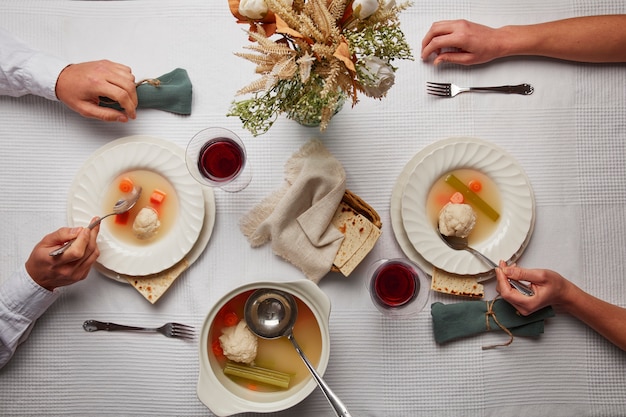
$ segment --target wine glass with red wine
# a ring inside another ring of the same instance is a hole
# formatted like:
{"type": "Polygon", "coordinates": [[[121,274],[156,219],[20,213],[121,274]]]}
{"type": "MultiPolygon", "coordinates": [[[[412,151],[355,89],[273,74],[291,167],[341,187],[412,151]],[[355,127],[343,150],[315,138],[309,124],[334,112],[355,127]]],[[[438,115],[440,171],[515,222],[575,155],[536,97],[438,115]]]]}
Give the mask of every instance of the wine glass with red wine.
{"type": "Polygon", "coordinates": [[[428,299],[429,286],[427,282],[426,275],[417,265],[407,259],[398,258],[394,259],[382,259],[371,265],[368,271],[369,280],[368,287],[373,302],[377,309],[390,318],[409,318],[420,312],[424,307],[428,299]]]}
{"type": "Polygon", "coordinates": [[[249,183],[251,179],[250,169],[246,165],[247,159],[244,144],[237,135],[228,129],[215,127],[205,129],[197,133],[188,144],[186,151],[186,165],[191,175],[199,182],[204,185],[220,188],[228,192],[235,192],[243,190],[249,183]]]}

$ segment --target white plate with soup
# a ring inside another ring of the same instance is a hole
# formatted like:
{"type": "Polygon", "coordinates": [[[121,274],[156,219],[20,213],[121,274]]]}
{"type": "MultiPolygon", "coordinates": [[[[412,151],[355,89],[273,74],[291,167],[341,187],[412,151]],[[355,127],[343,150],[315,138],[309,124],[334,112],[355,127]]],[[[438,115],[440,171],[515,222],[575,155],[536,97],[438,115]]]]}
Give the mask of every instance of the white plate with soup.
{"type": "Polygon", "coordinates": [[[481,190],[475,193],[498,213],[497,218],[487,216],[483,210],[469,200],[464,202],[471,205],[477,216],[476,225],[468,238],[469,244],[497,263],[501,259],[508,260],[520,253],[534,227],[535,202],[530,182],[520,165],[504,150],[491,143],[476,139],[445,142],[428,153],[415,167],[409,177],[402,196],[402,220],[408,240],[418,253],[430,264],[449,273],[464,275],[475,275],[487,273],[491,268],[482,261],[467,251],[456,251],[448,247],[439,236],[437,228],[438,213],[457,190],[446,183],[445,178],[451,173],[466,185],[472,180],[481,182],[481,190]]]}
{"type": "Polygon", "coordinates": [[[116,140],[97,150],[85,163],[75,178],[70,191],[68,218],[71,225],[87,225],[94,215],[102,215],[110,212],[116,200],[124,195],[119,186],[122,179],[129,178],[135,185],[143,188],[141,198],[125,219],[121,216],[112,216],[102,222],[98,239],[100,254],[98,263],[107,269],[124,275],[143,276],[160,272],[176,264],[193,248],[202,230],[205,217],[205,202],[201,187],[188,173],[184,159],[184,149],[173,153],[171,144],[165,140],[142,136],[134,136],[116,140]],[[156,210],[161,224],[156,234],[148,239],[139,239],[132,232],[134,218],[141,209],[148,207],[156,210]],[[157,202],[151,198],[157,190],[165,194],[163,201],[157,202]]]}

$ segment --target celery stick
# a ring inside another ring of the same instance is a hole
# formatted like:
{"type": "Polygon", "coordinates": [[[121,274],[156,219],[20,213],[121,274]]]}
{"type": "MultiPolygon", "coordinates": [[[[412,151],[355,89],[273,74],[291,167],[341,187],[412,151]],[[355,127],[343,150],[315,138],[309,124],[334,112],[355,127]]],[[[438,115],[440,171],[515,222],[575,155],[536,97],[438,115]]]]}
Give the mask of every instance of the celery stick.
{"type": "Polygon", "coordinates": [[[227,362],[224,371],[225,375],[235,376],[283,388],[288,389],[291,377],[290,375],[279,371],[249,365],[245,365],[233,362],[227,362]]]}
{"type": "Polygon", "coordinates": [[[470,189],[460,180],[453,174],[449,174],[445,179],[445,182],[452,186],[456,190],[462,193],[466,199],[475,205],[479,209],[485,213],[489,218],[495,222],[500,217],[499,213],[495,210],[486,202],[483,199],[470,189]]]}

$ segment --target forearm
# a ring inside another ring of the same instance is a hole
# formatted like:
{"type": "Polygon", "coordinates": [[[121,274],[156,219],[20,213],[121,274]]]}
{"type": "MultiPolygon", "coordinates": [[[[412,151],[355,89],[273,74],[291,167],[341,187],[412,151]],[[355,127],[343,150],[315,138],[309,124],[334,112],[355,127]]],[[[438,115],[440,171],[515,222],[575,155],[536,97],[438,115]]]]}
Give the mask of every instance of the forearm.
{"type": "Polygon", "coordinates": [[[582,62],[626,62],[626,15],[604,15],[573,18],[538,24],[518,26],[507,26],[497,29],[501,45],[503,56],[526,55],[535,55],[582,62]]]}
{"type": "Polygon", "coordinates": [[[571,293],[561,306],[568,313],[577,318],[621,349],[626,351],[626,309],[609,303],[595,297],[576,287],[569,292],[571,293]]]}

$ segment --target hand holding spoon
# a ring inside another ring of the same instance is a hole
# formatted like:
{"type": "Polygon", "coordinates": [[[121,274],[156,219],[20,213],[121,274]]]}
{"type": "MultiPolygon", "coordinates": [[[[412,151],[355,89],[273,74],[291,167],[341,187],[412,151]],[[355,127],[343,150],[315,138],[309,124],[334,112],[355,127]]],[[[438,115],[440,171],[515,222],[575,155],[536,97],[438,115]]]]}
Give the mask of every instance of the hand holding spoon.
{"type": "Polygon", "coordinates": [[[338,417],[350,417],[351,415],[339,398],[335,395],[312,365],[296,341],[293,335],[293,327],[296,321],[298,312],[294,297],[285,292],[271,289],[259,289],[252,294],[246,302],[244,309],[245,322],[250,330],[259,337],[267,339],[276,339],[284,336],[288,338],[302,359],[320,388],[335,411],[338,417]]]}
{"type": "MultiPolygon", "coordinates": [[[[449,247],[455,250],[465,250],[473,254],[495,269],[499,266],[486,256],[468,245],[467,238],[464,238],[456,236],[447,236],[439,232],[440,236],[449,247]]],[[[508,281],[510,285],[521,293],[527,296],[534,296],[534,291],[530,287],[518,281],[509,278],[508,281]]]]}
{"type": "MultiPolygon", "coordinates": [[[[99,218],[87,226],[88,229],[92,229],[98,225],[104,219],[110,216],[127,212],[137,203],[142,191],[142,187],[139,186],[130,191],[126,197],[119,200],[115,203],[111,213],[109,213],[99,218]]],[[[58,256],[65,252],[75,240],[75,238],[64,243],[63,245],[49,253],[50,256],[58,256]]]]}

